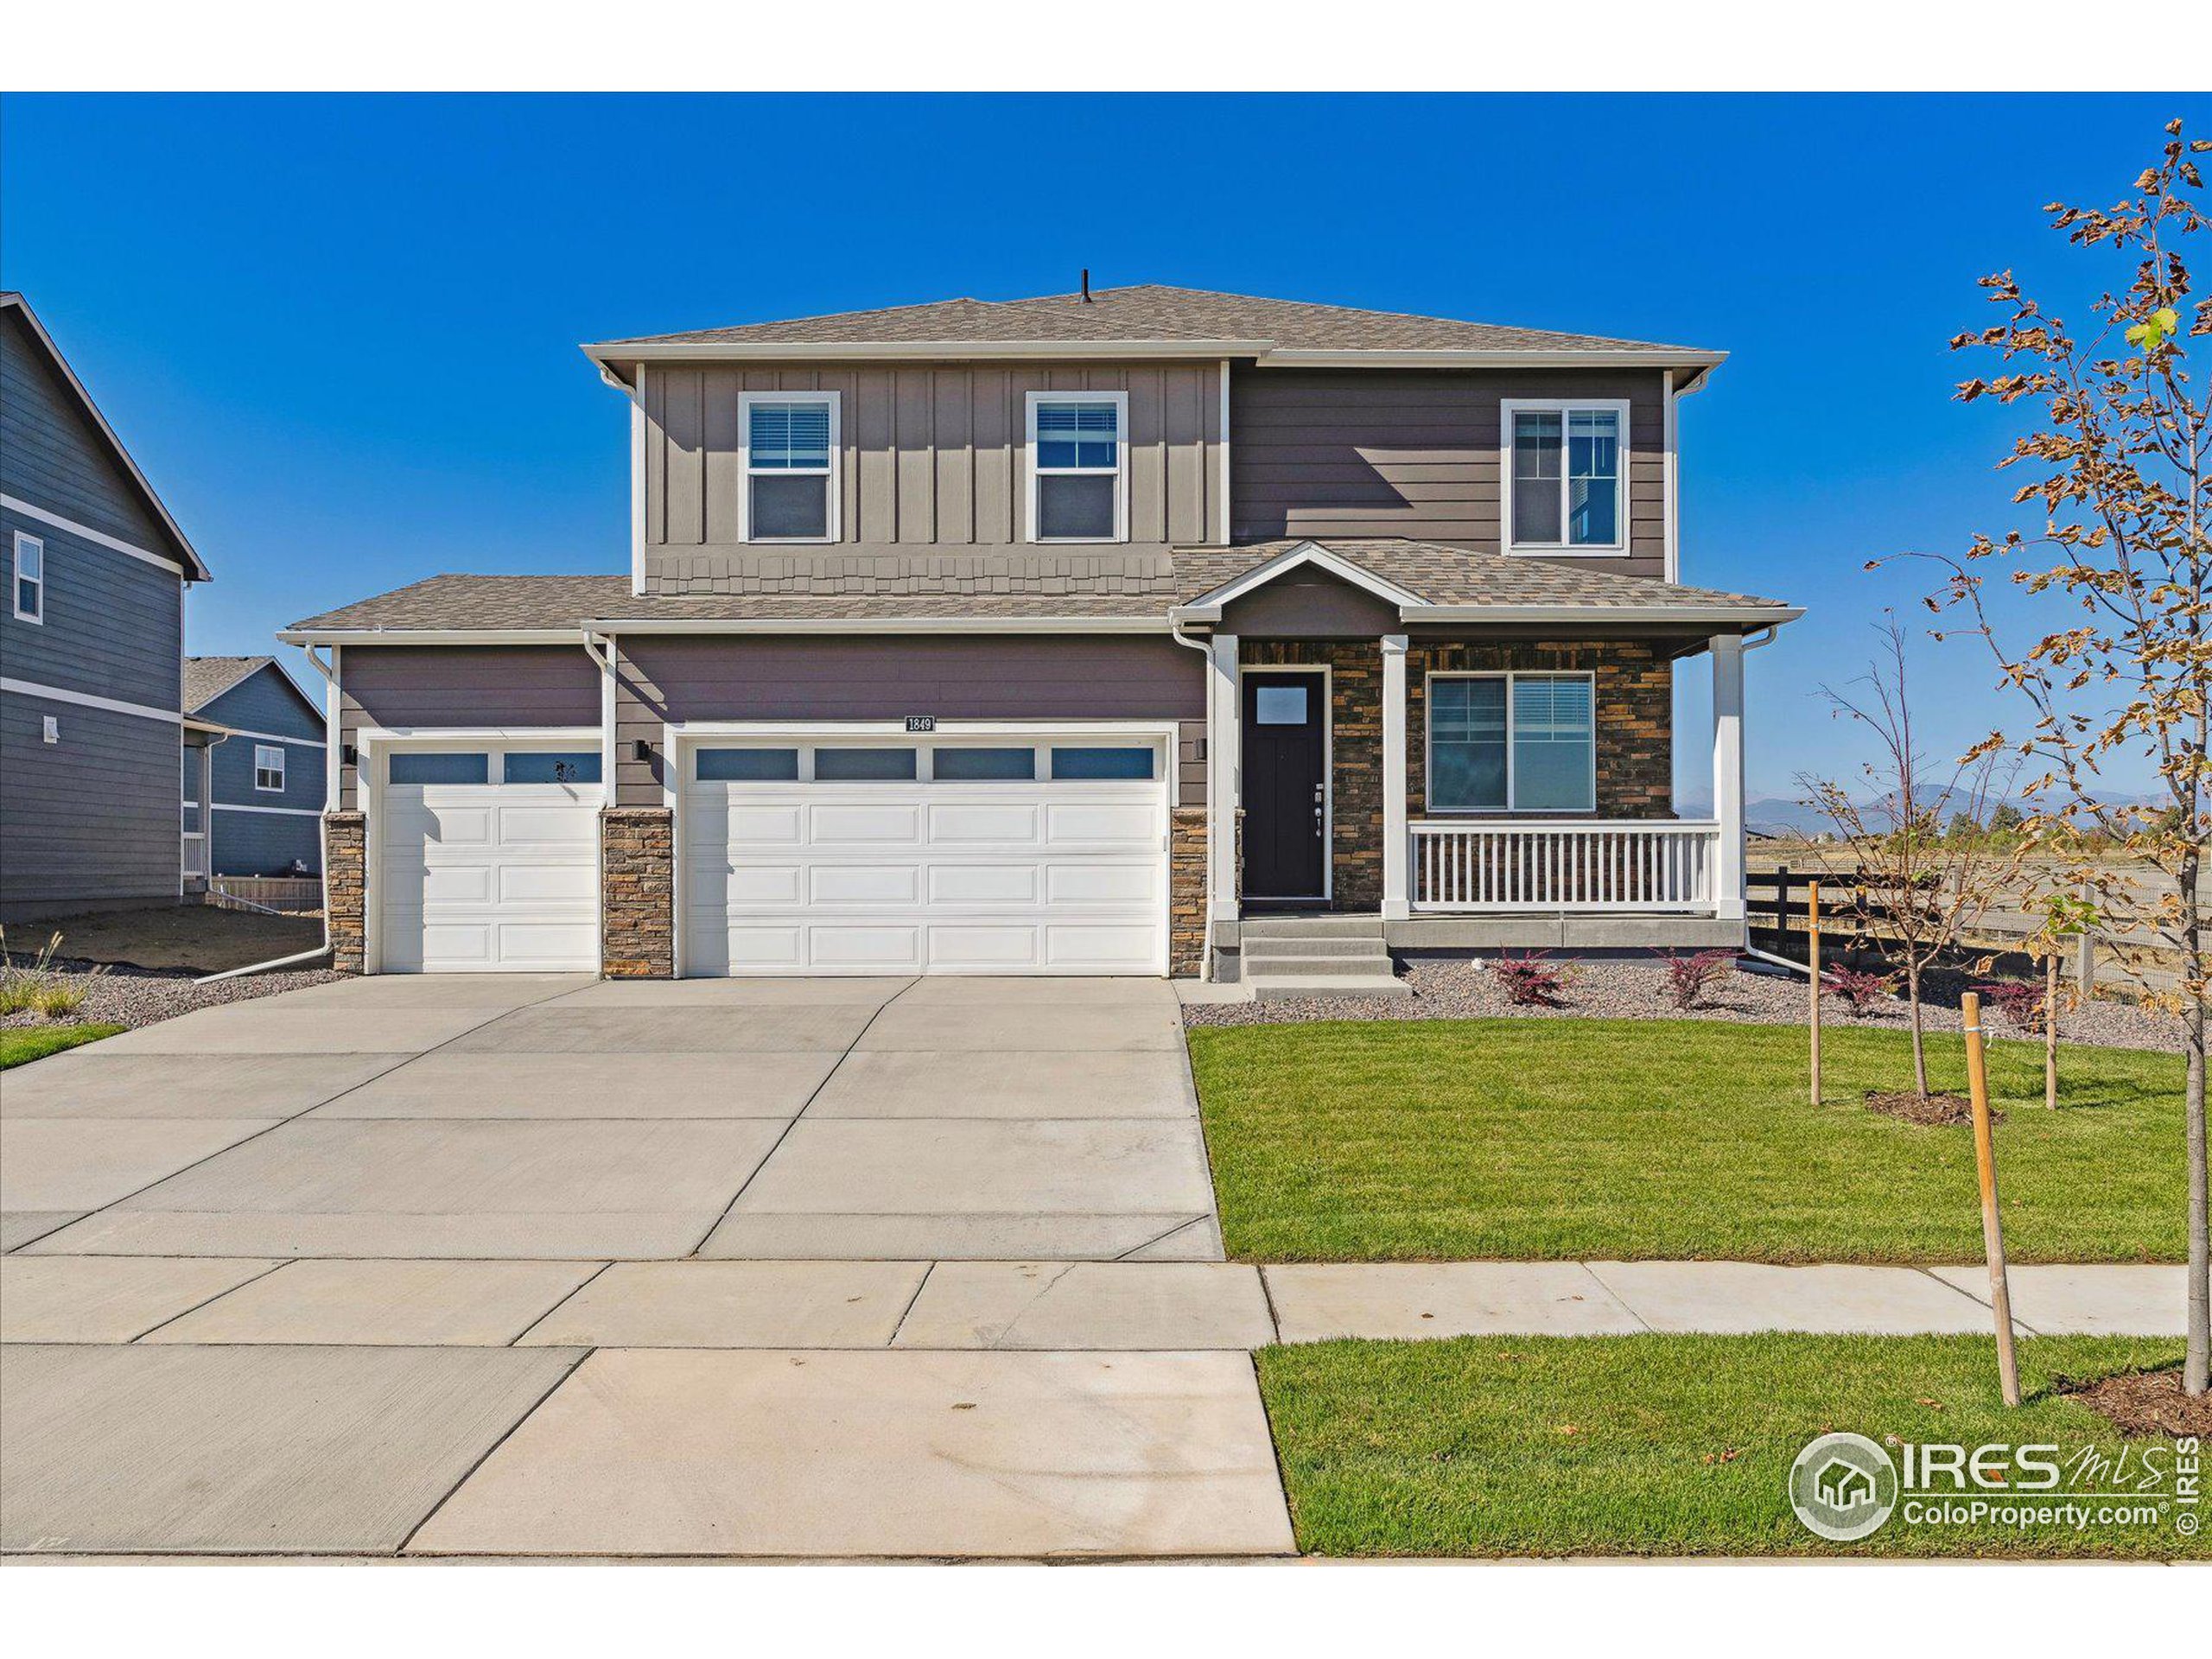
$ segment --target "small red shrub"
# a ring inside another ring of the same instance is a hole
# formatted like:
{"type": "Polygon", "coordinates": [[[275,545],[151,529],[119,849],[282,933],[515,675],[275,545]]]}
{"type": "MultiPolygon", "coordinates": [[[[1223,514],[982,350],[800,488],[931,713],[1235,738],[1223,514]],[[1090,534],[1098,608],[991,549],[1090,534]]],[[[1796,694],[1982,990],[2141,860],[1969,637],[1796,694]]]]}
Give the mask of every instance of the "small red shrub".
{"type": "Polygon", "coordinates": [[[1864,1016],[1892,994],[1896,976],[1839,967],[1828,972],[1822,982],[1824,990],[1842,999],[1852,1014],[1864,1016]]]}
{"type": "Polygon", "coordinates": [[[1669,991],[1675,1007],[1687,1011],[1696,1008],[1732,966],[1735,953],[1718,948],[1686,956],[1672,955],[1668,959],[1669,991]]]}
{"type": "Polygon", "coordinates": [[[1557,1007],[1562,1006],[1568,981],[1567,972],[1561,968],[1533,957],[1503,957],[1493,965],[1510,1001],[1517,1006],[1557,1007]]]}
{"type": "Polygon", "coordinates": [[[2043,1034],[2045,1014],[2044,987],[2037,983],[2014,981],[1982,983],[1974,987],[1982,998],[2005,1022],[2022,1033],[2043,1034]]]}

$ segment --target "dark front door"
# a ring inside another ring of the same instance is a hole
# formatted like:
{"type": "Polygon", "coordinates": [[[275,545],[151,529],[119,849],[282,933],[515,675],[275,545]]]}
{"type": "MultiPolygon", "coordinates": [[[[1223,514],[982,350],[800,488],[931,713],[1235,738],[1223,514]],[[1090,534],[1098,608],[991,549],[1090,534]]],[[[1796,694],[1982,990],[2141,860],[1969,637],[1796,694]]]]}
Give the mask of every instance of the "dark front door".
{"type": "Polygon", "coordinates": [[[1324,677],[1317,674],[1247,673],[1243,679],[1243,894],[1255,899],[1319,899],[1324,895],[1325,740],[1324,677]]]}

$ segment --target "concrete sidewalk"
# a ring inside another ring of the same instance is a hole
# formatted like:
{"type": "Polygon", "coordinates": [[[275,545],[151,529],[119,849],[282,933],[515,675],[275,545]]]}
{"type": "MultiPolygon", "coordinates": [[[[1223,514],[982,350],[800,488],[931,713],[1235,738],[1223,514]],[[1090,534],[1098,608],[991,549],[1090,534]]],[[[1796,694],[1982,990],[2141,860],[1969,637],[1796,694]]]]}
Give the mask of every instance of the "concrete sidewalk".
{"type": "MultiPolygon", "coordinates": [[[[17,1255],[0,1258],[0,1340],[15,1343],[157,1344],[1102,1351],[1246,1351],[1275,1342],[1495,1335],[1987,1332],[1986,1276],[1980,1267],[1781,1266],[1734,1262],[1498,1262],[1274,1265],[1135,1262],[675,1261],[671,1262],[316,1260],[17,1255]]],[[[2183,1269],[2177,1266],[2022,1266],[2011,1274],[2016,1321],[2024,1334],[2180,1335],[2183,1269]]]]}

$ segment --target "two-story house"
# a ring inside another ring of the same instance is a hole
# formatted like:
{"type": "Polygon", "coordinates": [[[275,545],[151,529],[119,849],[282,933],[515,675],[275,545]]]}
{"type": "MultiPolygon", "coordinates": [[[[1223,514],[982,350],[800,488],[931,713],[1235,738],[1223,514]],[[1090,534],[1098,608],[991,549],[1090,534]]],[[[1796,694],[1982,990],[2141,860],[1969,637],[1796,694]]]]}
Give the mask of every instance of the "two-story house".
{"type": "Polygon", "coordinates": [[[271,656],[187,658],[183,672],[183,705],[188,726],[182,805],[188,842],[198,837],[200,869],[217,878],[320,874],[321,865],[321,817],[327,791],[326,776],[327,719],[320,709],[271,656]]]}
{"type": "Polygon", "coordinates": [[[1797,610],[1678,581],[1676,409],[1720,364],[1721,353],[1160,287],[995,302],[968,300],[601,343],[584,349],[631,411],[631,569],[608,576],[441,576],[302,622],[290,631],[336,687],[327,862],[339,963],[373,970],[601,968],[610,975],[976,973],[1338,976],[1388,970],[1387,950],[1695,946],[1742,941],[1742,654],[1797,610]],[[1713,818],[1674,814],[1673,664],[1698,652],[1713,658],[1713,728],[1688,739],[1712,760],[1713,818]]]}
{"type": "Polygon", "coordinates": [[[8,595],[0,607],[0,921],[178,900],[186,889],[188,842],[181,834],[178,782],[189,734],[180,701],[183,589],[210,574],[22,295],[0,292],[0,556],[7,564],[8,595]]]}

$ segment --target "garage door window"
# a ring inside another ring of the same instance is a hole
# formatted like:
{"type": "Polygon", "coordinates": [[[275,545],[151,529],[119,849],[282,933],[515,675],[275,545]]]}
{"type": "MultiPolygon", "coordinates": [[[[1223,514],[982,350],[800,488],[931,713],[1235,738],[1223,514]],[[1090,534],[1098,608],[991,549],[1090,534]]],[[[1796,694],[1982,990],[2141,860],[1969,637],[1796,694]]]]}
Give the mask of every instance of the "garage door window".
{"type": "Polygon", "coordinates": [[[932,756],[932,777],[938,781],[1033,781],[1036,775],[1034,750],[1028,747],[940,747],[932,756]]]}
{"type": "Polygon", "coordinates": [[[408,752],[393,753],[390,760],[389,779],[393,785],[483,785],[488,783],[488,755],[481,752],[408,752]]]}
{"type": "Polygon", "coordinates": [[[791,782],[798,778],[798,751],[794,748],[706,748],[697,751],[695,771],[697,780],[703,782],[791,782]]]}
{"type": "Polygon", "coordinates": [[[601,781],[601,756],[598,751],[512,751],[504,756],[503,778],[506,784],[562,784],[597,783],[601,781]]]}
{"type": "Polygon", "coordinates": [[[913,781],[917,777],[917,752],[910,748],[824,748],[814,752],[814,776],[817,781],[913,781]]]}
{"type": "Polygon", "coordinates": [[[1154,754],[1149,747],[1054,747],[1052,757],[1052,776],[1055,780],[1151,780],[1154,775],[1154,754]]]}

